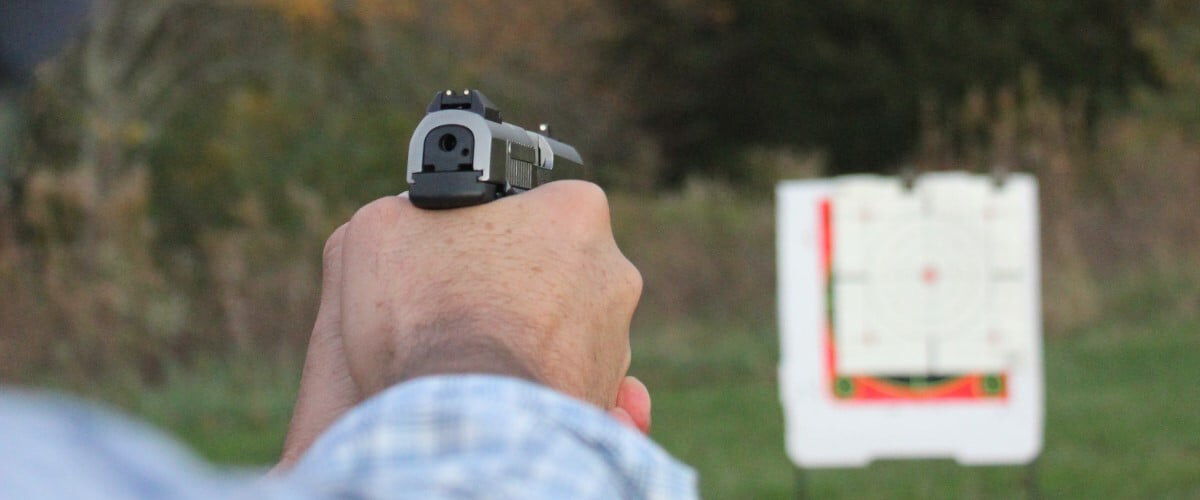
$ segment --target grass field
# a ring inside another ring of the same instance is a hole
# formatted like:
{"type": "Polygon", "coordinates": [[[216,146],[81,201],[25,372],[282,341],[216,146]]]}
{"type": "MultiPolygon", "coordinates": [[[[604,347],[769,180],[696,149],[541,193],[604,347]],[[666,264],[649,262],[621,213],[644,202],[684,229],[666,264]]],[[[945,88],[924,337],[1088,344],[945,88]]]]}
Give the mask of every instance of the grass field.
{"type": "MultiPolygon", "coordinates": [[[[1160,292],[1128,294],[1103,323],[1050,338],[1046,351],[1048,417],[1044,452],[1033,472],[1019,467],[961,467],[949,461],[883,462],[864,469],[809,472],[803,476],[806,492],[813,498],[1008,498],[1025,496],[1031,480],[1043,496],[1078,498],[1200,498],[1200,394],[1195,385],[1200,379],[1200,314],[1195,305],[1171,303],[1160,292]]],[[[653,333],[636,332],[634,372],[642,376],[654,392],[654,438],[678,457],[698,469],[706,498],[786,498],[794,495],[797,477],[783,452],[781,413],[774,378],[776,342],[773,332],[686,326],[653,333]]],[[[169,374],[167,383],[155,389],[111,393],[108,398],[174,432],[208,458],[222,464],[259,465],[271,463],[280,447],[295,387],[292,361],[216,362],[169,374]]]]}
{"type": "MultiPolygon", "coordinates": [[[[1049,343],[1047,351],[1047,422],[1045,451],[1032,473],[1037,489],[1047,497],[1092,498],[1200,498],[1200,396],[1192,385],[1200,375],[1200,321],[1194,319],[1159,318],[1140,325],[1112,324],[1049,343]]],[[[655,437],[668,449],[701,471],[704,492],[711,498],[786,498],[794,494],[797,477],[783,453],[782,420],[775,386],[770,381],[747,381],[656,392],[655,437]]],[[[1014,498],[1026,494],[1030,470],[1010,467],[961,467],[948,460],[876,463],[866,469],[807,472],[802,479],[811,498],[1014,498]]]]}

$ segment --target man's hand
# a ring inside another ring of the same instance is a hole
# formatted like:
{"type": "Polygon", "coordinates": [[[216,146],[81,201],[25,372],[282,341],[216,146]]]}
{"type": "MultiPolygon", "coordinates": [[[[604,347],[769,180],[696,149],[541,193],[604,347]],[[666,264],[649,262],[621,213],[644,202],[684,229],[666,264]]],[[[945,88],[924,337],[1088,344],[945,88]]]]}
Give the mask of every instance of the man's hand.
{"type": "Polygon", "coordinates": [[[394,384],[423,375],[463,373],[492,373],[526,378],[607,409],[617,419],[646,431],[650,421],[650,397],[643,384],[625,375],[630,359],[628,328],[641,291],[641,275],[619,251],[612,236],[607,201],[598,186],[580,181],[560,181],[480,206],[446,211],[427,211],[413,207],[404,196],[379,199],[359,210],[326,244],[321,308],[310,344],[300,391],[281,467],[292,463],[332,421],[358,402],[394,384]]]}
{"type": "Polygon", "coordinates": [[[607,199],[596,185],[578,181],[563,181],[479,206],[445,211],[421,210],[402,197],[386,197],[361,208],[347,225],[342,254],[342,325],[352,377],[367,396],[401,381],[423,375],[451,373],[492,373],[523,377],[605,408],[611,408],[630,360],[628,329],[642,286],[640,274],[620,252],[612,236],[607,199]]]}

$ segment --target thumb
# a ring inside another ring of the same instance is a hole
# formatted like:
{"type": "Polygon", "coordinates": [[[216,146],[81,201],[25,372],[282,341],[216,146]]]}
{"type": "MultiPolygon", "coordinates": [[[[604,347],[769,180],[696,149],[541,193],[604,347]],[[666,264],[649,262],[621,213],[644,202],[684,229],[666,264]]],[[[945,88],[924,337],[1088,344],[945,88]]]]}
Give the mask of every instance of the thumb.
{"type": "Polygon", "coordinates": [[[626,376],[619,385],[615,408],[609,412],[616,418],[624,422],[627,417],[627,423],[645,433],[649,433],[651,422],[651,398],[647,388],[639,379],[631,376],[626,376]]]}

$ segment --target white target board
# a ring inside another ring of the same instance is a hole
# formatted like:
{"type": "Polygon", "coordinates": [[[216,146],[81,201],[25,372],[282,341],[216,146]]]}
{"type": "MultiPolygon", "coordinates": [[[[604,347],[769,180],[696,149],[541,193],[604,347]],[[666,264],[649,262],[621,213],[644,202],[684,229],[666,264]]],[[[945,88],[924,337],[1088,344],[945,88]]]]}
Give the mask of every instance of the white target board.
{"type": "Polygon", "coordinates": [[[1036,458],[1042,444],[1043,402],[1040,291],[1036,180],[1030,175],[1013,175],[998,184],[990,177],[953,172],[922,175],[909,187],[894,177],[852,176],[824,180],[783,182],[777,188],[779,307],[781,335],[780,391],[786,419],[786,450],[796,465],[807,468],[861,466],[880,458],[953,458],[964,464],[1021,464],[1036,458]]]}

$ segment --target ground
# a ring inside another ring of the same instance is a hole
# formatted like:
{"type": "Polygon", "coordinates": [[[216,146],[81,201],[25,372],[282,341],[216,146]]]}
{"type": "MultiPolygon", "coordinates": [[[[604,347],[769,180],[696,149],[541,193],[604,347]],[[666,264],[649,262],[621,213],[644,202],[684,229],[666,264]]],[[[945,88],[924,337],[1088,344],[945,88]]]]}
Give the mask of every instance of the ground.
{"type": "MultiPolygon", "coordinates": [[[[1033,483],[1044,496],[1076,498],[1196,498],[1200,496],[1200,405],[1194,384],[1200,379],[1200,314],[1191,306],[1154,314],[1155,303],[1131,305],[1100,324],[1052,336],[1046,344],[1047,422],[1045,450],[1033,471],[1018,467],[961,467],[950,461],[883,462],[860,470],[809,471],[802,476],[804,489],[811,498],[1011,498],[1023,496],[1033,483]]],[[[642,376],[654,394],[654,439],[699,472],[705,498],[788,498],[794,496],[798,477],[783,453],[782,418],[774,377],[776,342],[773,332],[715,328],[710,325],[636,331],[634,372],[642,376]]],[[[258,466],[271,463],[277,457],[295,388],[295,373],[280,363],[258,364],[226,362],[207,363],[171,374],[163,386],[139,392],[123,405],[165,428],[217,463],[258,466]]],[[[1130,298],[1152,302],[1154,297],[1130,298]]]]}

